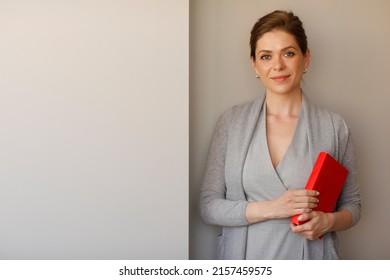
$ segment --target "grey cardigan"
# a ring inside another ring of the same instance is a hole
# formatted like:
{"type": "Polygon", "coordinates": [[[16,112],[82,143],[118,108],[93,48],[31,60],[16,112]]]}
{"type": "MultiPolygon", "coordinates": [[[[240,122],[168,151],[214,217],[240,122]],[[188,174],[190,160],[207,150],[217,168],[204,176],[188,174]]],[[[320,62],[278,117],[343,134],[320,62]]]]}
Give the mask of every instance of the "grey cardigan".
{"type": "MultiPolygon", "coordinates": [[[[201,217],[206,224],[223,226],[222,233],[218,238],[218,259],[245,259],[248,223],[246,219],[246,213],[247,202],[242,183],[243,168],[246,156],[265,96],[262,96],[258,99],[232,108],[223,114],[217,123],[210,146],[203,184],[201,189],[200,206],[201,217]]],[[[336,206],[336,210],[344,208],[352,212],[354,226],[360,218],[360,204],[359,187],[356,179],[355,158],[352,142],[348,128],[343,119],[338,115],[320,108],[309,102],[304,94],[302,106],[303,106],[308,134],[310,157],[313,167],[320,151],[326,151],[340,162],[350,171],[336,206]]],[[[311,259],[338,259],[341,254],[337,239],[337,234],[334,232],[325,234],[324,238],[312,241],[305,241],[310,253],[304,258],[311,259]]]]}

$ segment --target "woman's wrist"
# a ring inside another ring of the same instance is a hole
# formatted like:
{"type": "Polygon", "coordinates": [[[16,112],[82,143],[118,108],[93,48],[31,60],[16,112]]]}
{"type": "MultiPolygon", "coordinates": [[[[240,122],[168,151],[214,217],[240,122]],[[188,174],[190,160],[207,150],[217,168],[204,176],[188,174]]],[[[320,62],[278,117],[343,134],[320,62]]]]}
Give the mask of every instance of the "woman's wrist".
{"type": "Polygon", "coordinates": [[[327,225],[326,227],[326,231],[324,232],[331,232],[335,230],[336,218],[336,217],[335,213],[324,213],[324,214],[326,218],[327,225]]]}
{"type": "Polygon", "coordinates": [[[270,201],[263,201],[259,202],[249,202],[246,209],[246,218],[249,224],[257,223],[271,219],[272,219],[270,208],[270,201]]]}

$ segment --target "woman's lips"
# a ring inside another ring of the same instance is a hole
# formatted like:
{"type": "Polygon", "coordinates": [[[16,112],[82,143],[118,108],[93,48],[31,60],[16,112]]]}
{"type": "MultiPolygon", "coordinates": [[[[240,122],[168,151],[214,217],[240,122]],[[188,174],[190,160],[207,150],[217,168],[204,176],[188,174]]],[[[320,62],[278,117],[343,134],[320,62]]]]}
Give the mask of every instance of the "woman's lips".
{"type": "Polygon", "coordinates": [[[291,76],[289,75],[283,75],[279,76],[271,77],[271,79],[277,82],[282,82],[289,78],[291,76]]]}

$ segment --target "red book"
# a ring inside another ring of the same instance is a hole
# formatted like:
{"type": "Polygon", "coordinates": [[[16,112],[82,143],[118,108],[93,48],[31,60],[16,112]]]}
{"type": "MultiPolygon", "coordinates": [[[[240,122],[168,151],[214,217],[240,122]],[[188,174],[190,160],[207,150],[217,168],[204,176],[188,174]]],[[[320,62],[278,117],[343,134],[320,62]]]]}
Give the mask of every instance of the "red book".
{"type": "MultiPolygon", "coordinates": [[[[325,152],[320,152],[307,183],[305,189],[312,190],[316,190],[320,193],[318,197],[319,201],[316,208],[312,209],[316,211],[320,211],[328,213],[333,212],[338,198],[340,194],[349,171],[331,156],[325,152]]],[[[297,218],[301,215],[295,215],[291,218],[291,222],[296,225],[301,225],[307,221],[300,222],[297,218]]]]}

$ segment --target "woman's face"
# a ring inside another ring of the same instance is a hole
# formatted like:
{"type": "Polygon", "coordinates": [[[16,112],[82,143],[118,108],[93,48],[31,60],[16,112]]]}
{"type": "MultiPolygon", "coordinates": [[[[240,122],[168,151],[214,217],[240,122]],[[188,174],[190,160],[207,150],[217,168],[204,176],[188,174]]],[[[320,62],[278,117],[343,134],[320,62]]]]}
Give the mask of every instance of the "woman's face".
{"type": "Polygon", "coordinates": [[[284,31],[278,30],[268,32],[261,36],[256,45],[256,56],[255,60],[252,60],[252,66],[266,88],[268,93],[283,94],[287,94],[300,92],[300,84],[304,70],[308,67],[310,59],[310,54],[309,50],[303,55],[294,36],[284,31]]]}

